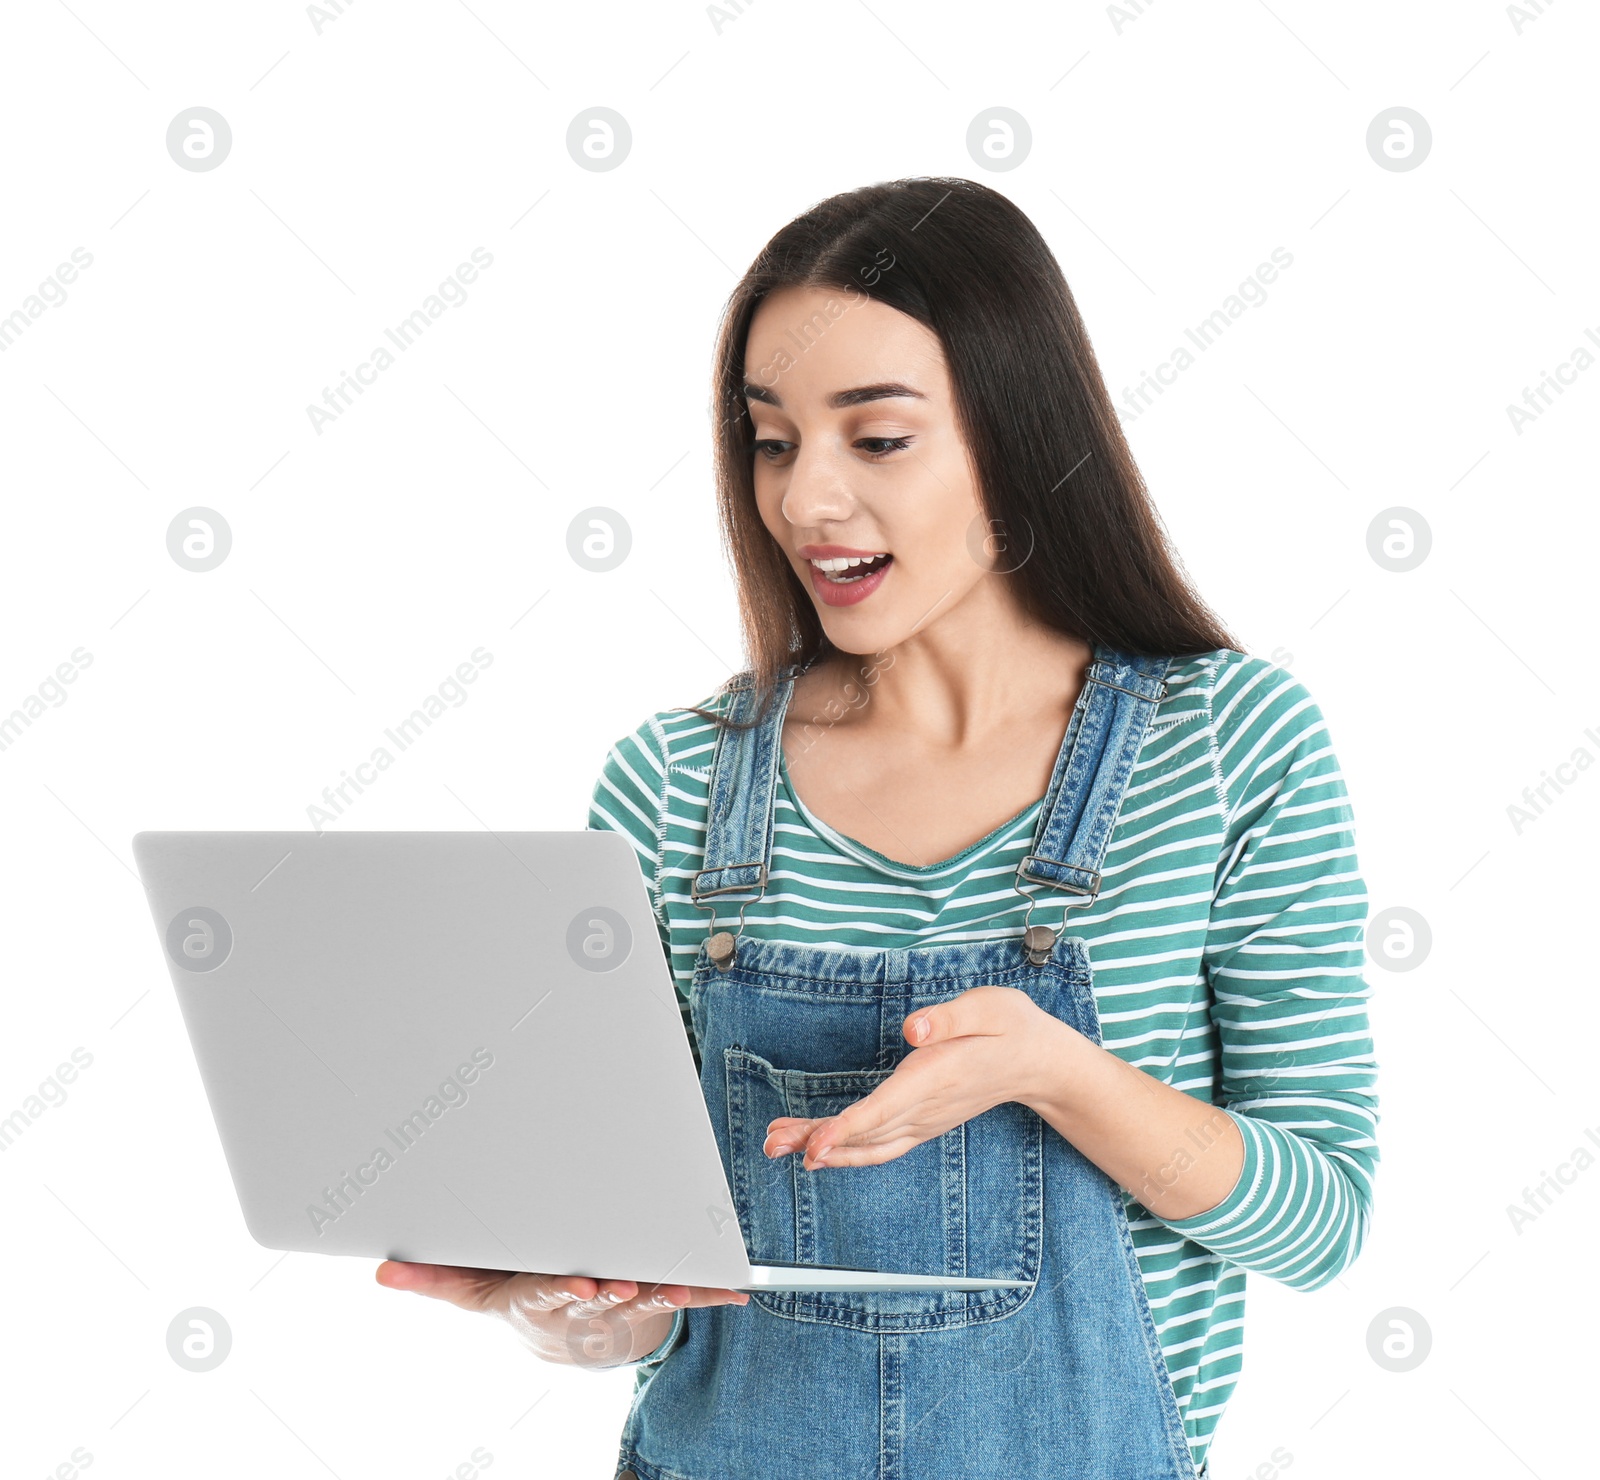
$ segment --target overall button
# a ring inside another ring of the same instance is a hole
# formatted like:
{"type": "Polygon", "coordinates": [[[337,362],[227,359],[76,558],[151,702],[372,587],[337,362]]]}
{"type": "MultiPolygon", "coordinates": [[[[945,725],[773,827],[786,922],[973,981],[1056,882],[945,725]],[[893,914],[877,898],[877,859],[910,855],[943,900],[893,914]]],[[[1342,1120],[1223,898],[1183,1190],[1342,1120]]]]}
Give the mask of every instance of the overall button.
{"type": "Polygon", "coordinates": [[[636,1473],[630,1469],[621,1472],[616,1478],[616,1480],[638,1480],[636,1473]]]}

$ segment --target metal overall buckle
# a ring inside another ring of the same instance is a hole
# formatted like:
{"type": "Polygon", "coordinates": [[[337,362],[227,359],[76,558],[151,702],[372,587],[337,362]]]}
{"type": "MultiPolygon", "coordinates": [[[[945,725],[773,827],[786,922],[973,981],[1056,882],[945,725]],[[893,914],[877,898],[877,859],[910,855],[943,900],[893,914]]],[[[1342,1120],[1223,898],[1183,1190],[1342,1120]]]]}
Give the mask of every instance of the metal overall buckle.
{"type": "MultiPolygon", "coordinates": [[[[1029,904],[1024,916],[1023,945],[1028,962],[1036,967],[1045,964],[1053,953],[1054,947],[1065,927],[1065,919],[1060,927],[1054,930],[1045,925],[1028,923],[1037,900],[1023,889],[1020,882],[1024,867],[1037,856],[1029,854],[1020,861],[1013,877],[1013,887],[1029,904]]],[[[1093,904],[1098,894],[1102,877],[1099,870],[1080,870],[1092,876],[1092,886],[1087,889],[1050,880],[1041,881],[1056,889],[1083,896],[1079,899],[1068,901],[1065,909],[1085,908],[1093,904]]]]}
{"type": "Polygon", "coordinates": [[[691,901],[695,906],[708,912],[710,916],[706,946],[707,955],[719,971],[725,972],[733,965],[736,955],[738,934],[743,932],[744,912],[751,900],[747,899],[741,903],[736,931],[716,930],[716,905],[701,905],[701,895],[709,896],[719,894],[754,890],[752,898],[759,897],[767,881],[766,866],[757,864],[759,876],[753,885],[730,885],[720,889],[699,891],[691,887],[691,901]]]}

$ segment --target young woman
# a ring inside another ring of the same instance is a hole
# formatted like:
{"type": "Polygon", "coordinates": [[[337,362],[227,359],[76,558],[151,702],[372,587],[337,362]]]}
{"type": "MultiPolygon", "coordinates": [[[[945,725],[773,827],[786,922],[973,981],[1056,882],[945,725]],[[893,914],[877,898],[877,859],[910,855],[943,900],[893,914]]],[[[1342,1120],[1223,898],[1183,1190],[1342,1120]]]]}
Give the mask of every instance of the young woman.
{"type": "Polygon", "coordinates": [[[1072,1476],[1090,1480],[1194,1480],[1240,1368],[1246,1271],[1308,1291],[1332,1281],[1361,1251],[1371,1210],[1378,1113],[1362,966],[1366,902],[1343,779],[1317,704],[1290,674],[1241,650],[1184,580],[1134,466],[1067,284],[1040,234],[1006,197],[967,180],[912,178],[826,199],[777,233],[733,293],[716,356],[717,470],[752,665],[698,705],[655,713],[609,752],[588,823],[625,832],[638,850],[752,1260],[1011,1277],[1034,1285],[979,1293],[758,1293],[383,1264],[379,1280],[505,1316],[543,1357],[639,1368],[617,1474],[642,1480],[1072,1476]]]}

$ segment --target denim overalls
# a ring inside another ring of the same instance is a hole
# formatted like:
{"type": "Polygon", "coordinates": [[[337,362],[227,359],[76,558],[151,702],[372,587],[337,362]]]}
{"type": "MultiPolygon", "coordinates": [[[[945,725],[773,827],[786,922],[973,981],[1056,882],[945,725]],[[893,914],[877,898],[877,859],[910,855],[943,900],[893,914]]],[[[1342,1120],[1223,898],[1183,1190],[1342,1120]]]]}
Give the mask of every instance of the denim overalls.
{"type": "MultiPolygon", "coordinates": [[[[772,1118],[832,1116],[871,1092],[912,1049],[901,1029],[909,1013],[986,983],[1015,987],[1097,1044],[1101,1038],[1085,941],[1037,923],[1006,939],[898,949],[820,948],[742,934],[742,908],[736,936],[700,945],[689,1006],[702,1062],[702,1086],[751,1261],[1036,1280],[1034,1287],[967,1292],[753,1293],[748,1305],[687,1309],[680,1339],[636,1394],[622,1435],[617,1475],[672,1480],[1197,1480],[1117,1185],[1031,1109],[1009,1101],[881,1165],[805,1170],[799,1153],[768,1159],[762,1148],[772,1118]]],[[[1098,643],[1044,797],[1037,834],[1014,882],[1031,906],[1092,906],[1111,834],[1171,660],[1123,655],[1098,643]]],[[[692,896],[709,910],[759,896],[767,883],[783,719],[800,664],[784,669],[765,722],[751,731],[720,731],[712,769],[706,846],[692,896]]],[[[759,698],[749,672],[732,679],[731,717],[748,721],[759,698]]]]}

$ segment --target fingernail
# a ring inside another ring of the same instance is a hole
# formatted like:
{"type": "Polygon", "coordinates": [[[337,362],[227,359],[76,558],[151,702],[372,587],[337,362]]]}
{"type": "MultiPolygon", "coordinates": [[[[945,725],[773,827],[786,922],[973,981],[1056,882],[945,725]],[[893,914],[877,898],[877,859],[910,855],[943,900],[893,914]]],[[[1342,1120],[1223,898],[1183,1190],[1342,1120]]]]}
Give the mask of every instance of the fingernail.
{"type": "Polygon", "coordinates": [[[926,1016],[917,1019],[913,1026],[913,1036],[919,1042],[925,1039],[929,1030],[929,1024],[926,1016]]]}
{"type": "Polygon", "coordinates": [[[813,1153],[813,1159],[816,1163],[821,1164],[825,1163],[829,1154],[830,1148],[825,1148],[813,1153]]]}

